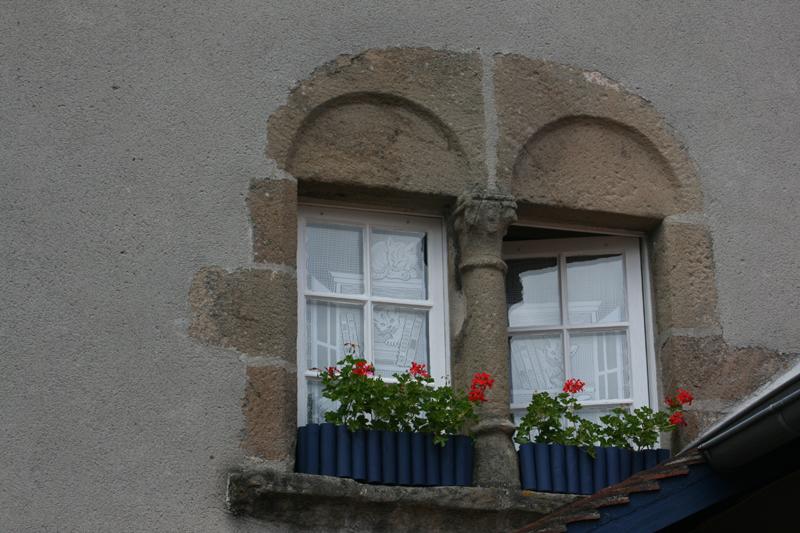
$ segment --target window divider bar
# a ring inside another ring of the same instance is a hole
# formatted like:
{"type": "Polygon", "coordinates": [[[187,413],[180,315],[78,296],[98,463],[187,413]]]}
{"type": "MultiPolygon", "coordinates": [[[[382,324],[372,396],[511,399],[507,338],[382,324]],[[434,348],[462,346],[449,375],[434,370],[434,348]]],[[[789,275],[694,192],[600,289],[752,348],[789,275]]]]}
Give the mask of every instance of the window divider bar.
{"type": "MultiPolygon", "coordinates": [[[[610,406],[631,405],[634,403],[632,399],[610,399],[608,400],[588,400],[580,401],[581,407],[597,407],[610,406]]],[[[529,404],[512,403],[509,408],[512,410],[526,410],[529,404]]],[[[580,411],[578,411],[578,415],[580,416],[580,411]]]]}
{"type": "Polygon", "coordinates": [[[366,302],[413,307],[423,309],[431,309],[434,305],[431,300],[415,300],[381,297],[372,297],[363,295],[318,292],[312,291],[306,291],[304,294],[307,298],[332,302],[336,302],[356,304],[362,304],[366,302]]]}
{"type": "Polygon", "coordinates": [[[610,322],[608,323],[597,323],[573,325],[567,327],[564,329],[575,331],[575,330],[586,331],[599,331],[616,330],[628,328],[630,323],[628,322],[610,322]]]}
{"type": "Polygon", "coordinates": [[[561,334],[565,379],[569,379],[572,375],[571,371],[570,348],[569,332],[565,327],[568,322],[568,308],[566,254],[561,252],[558,256],[559,286],[559,295],[561,306],[561,322],[564,327],[561,334]]]}
{"type": "MultiPolygon", "coordinates": [[[[303,377],[307,380],[311,382],[320,382],[321,380],[319,373],[312,370],[307,370],[303,373],[303,377]]],[[[381,376],[382,381],[386,383],[397,383],[397,379],[393,377],[389,376],[381,376]]]]}
{"type": "Polygon", "coordinates": [[[374,364],[375,358],[372,347],[372,304],[370,300],[371,292],[371,262],[370,251],[371,229],[370,224],[364,225],[363,259],[364,263],[364,286],[365,294],[363,314],[364,325],[363,326],[363,341],[365,346],[361,346],[361,352],[359,356],[374,364]]]}
{"type": "Polygon", "coordinates": [[[629,322],[615,322],[613,323],[599,323],[585,324],[566,326],[525,326],[509,327],[508,330],[509,335],[548,333],[558,333],[566,331],[585,331],[589,332],[596,331],[600,332],[614,330],[621,330],[629,327],[629,322]]]}
{"type": "Polygon", "coordinates": [[[383,297],[372,297],[368,299],[373,303],[413,307],[421,309],[431,309],[434,305],[431,300],[414,300],[383,297]]]}

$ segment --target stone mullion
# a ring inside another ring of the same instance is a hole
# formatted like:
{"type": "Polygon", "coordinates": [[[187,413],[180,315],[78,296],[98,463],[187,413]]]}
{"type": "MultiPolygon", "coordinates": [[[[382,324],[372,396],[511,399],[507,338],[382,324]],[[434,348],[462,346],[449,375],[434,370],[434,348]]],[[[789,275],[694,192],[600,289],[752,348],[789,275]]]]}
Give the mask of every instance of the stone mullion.
{"type": "Polygon", "coordinates": [[[461,196],[454,213],[454,223],[459,245],[459,267],[466,306],[466,318],[463,326],[459,362],[462,366],[460,374],[470,375],[479,371],[489,371],[495,379],[494,387],[487,395],[487,402],[478,408],[479,421],[473,428],[476,438],[475,481],[480,486],[519,487],[517,459],[511,438],[514,428],[511,418],[509,402],[509,360],[507,336],[507,315],[505,297],[505,278],[506,266],[501,257],[502,241],[509,224],[516,219],[516,205],[512,197],[493,191],[478,191],[461,196]]]}

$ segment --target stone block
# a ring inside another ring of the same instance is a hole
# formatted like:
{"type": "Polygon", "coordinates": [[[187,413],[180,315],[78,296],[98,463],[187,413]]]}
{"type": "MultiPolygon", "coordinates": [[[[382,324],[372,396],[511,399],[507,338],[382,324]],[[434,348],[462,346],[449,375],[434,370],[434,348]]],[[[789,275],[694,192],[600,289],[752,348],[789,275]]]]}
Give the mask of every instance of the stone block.
{"type": "Polygon", "coordinates": [[[485,181],[484,148],[484,127],[481,60],[478,54],[405,48],[370,50],[356,56],[342,56],[317,70],[293,90],[286,104],[270,117],[268,131],[268,154],[301,182],[367,187],[382,190],[431,194],[455,197],[470,185],[485,181]]]}
{"type": "Polygon", "coordinates": [[[653,257],[653,277],[655,297],[656,320],[659,333],[663,334],[672,328],[718,328],[717,305],[717,297],[713,259],[713,250],[710,235],[704,226],[672,222],[668,218],[662,224],[654,236],[653,257]]]}
{"type": "Polygon", "coordinates": [[[496,55],[494,74],[495,96],[498,119],[498,181],[506,184],[521,203],[586,211],[616,213],[658,219],[673,213],[702,210],[702,197],[694,170],[682,148],[673,138],[665,122],[649,103],[596,72],[588,72],[559,64],[512,55],[496,55]]]}
{"type": "Polygon", "coordinates": [[[704,431],[712,426],[728,414],[725,412],[713,410],[699,409],[690,407],[684,411],[684,419],[687,425],[682,427],[677,431],[672,432],[670,436],[670,448],[676,453],[683,449],[698,438],[704,431]]]}
{"type": "Polygon", "coordinates": [[[296,366],[297,302],[297,283],[295,274],[278,271],[253,269],[230,272],[214,267],[203,269],[196,274],[191,287],[189,298],[192,309],[192,320],[189,330],[190,335],[209,343],[232,348],[249,355],[275,357],[296,366]]]}
{"type": "Polygon", "coordinates": [[[268,460],[281,462],[287,465],[293,464],[297,426],[297,373],[283,367],[275,366],[247,367],[247,382],[243,405],[246,427],[246,433],[243,445],[245,449],[268,460]]]}
{"type": "Polygon", "coordinates": [[[253,252],[255,261],[295,266],[297,250],[297,183],[293,180],[281,179],[255,181],[251,185],[247,199],[253,230],[253,252]]]}
{"type": "Polygon", "coordinates": [[[659,351],[665,391],[669,392],[680,386],[692,390],[696,397],[703,400],[740,400],[746,398],[771,379],[784,371],[800,359],[799,355],[789,355],[757,347],[738,348],[729,346],[720,336],[697,337],[679,336],[670,336],[659,351]]]}
{"type": "Polygon", "coordinates": [[[758,389],[777,377],[800,361],[800,355],[785,354],[757,347],[731,347],[719,336],[698,337],[672,336],[662,346],[659,355],[665,394],[672,394],[677,387],[685,387],[694,394],[696,401],[686,412],[689,426],[681,431],[680,442],[686,444],[740,402],[754,394],[758,389]]]}

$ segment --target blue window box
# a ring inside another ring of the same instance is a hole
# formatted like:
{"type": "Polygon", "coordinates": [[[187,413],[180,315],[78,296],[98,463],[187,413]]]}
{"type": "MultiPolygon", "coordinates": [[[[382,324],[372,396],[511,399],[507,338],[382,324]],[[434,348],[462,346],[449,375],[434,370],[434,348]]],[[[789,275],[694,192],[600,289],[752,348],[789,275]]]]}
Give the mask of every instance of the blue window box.
{"type": "Polygon", "coordinates": [[[596,457],[592,458],[585,448],[556,444],[527,443],[519,446],[520,481],[523,489],[544,492],[554,492],[572,494],[592,494],[608,486],[618,483],[643,470],[651,468],[670,458],[670,451],[666,449],[650,449],[638,451],[613,447],[594,447],[596,457]]]}
{"type": "Polygon", "coordinates": [[[474,444],[471,438],[466,436],[451,436],[443,447],[434,444],[432,434],[375,430],[363,430],[351,431],[345,426],[324,423],[320,424],[309,424],[298,429],[295,470],[299,473],[346,477],[362,482],[389,485],[420,486],[472,486],[474,444]]]}

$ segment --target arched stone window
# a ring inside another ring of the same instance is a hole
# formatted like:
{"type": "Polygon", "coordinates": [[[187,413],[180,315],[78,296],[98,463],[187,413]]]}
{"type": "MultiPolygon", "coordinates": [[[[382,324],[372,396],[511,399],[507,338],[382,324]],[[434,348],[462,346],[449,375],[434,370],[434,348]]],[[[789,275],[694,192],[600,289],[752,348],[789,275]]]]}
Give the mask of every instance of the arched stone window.
{"type": "MultiPolygon", "coordinates": [[[[231,272],[211,267],[197,274],[190,295],[194,316],[190,332],[196,337],[241,351],[248,364],[248,387],[245,393],[246,449],[281,467],[291,469],[297,420],[298,334],[297,232],[298,206],[307,203],[439,217],[444,221],[445,273],[451,375],[457,387],[465,385],[469,373],[480,367],[499,377],[490,402],[481,410],[477,449],[485,468],[475,474],[479,485],[515,486],[517,475],[511,435],[506,269],[501,247],[508,228],[554,228],[569,232],[635,236],[643,242],[644,271],[652,271],[652,289],[641,294],[654,318],[648,341],[655,352],[647,369],[651,402],[658,402],[660,386],[692,385],[699,395],[715,393],[714,362],[743,356],[727,347],[719,335],[711,242],[703,217],[703,204],[694,168],[662,118],[650,104],[597,73],[514,55],[493,56],[424,49],[388,49],[341,57],[321,67],[292,90],[287,102],[269,118],[267,155],[277,164],[274,177],[252,183],[248,200],[253,226],[254,267],[231,272]]],[[[699,408],[687,414],[695,432],[714,415],[699,408]]]]}

